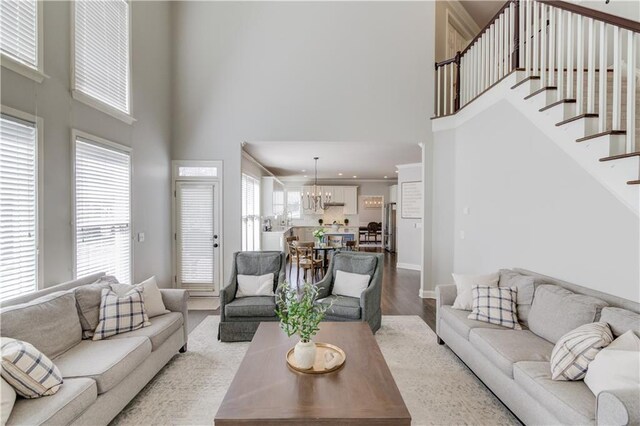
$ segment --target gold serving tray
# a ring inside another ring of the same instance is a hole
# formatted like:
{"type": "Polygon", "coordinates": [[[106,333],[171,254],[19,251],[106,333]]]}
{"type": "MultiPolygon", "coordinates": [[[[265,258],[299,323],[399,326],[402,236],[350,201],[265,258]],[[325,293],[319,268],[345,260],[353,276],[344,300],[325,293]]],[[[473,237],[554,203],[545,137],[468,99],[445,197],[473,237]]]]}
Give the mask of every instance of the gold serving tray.
{"type": "Polygon", "coordinates": [[[286,356],[287,363],[290,369],[301,373],[310,374],[324,374],[339,370],[344,364],[346,360],[346,354],[342,349],[334,345],[326,343],[316,343],[316,359],[314,365],[309,369],[301,369],[295,365],[294,348],[291,348],[288,352],[286,356]],[[324,354],[327,352],[333,352],[342,359],[331,369],[325,369],[325,363],[324,354]]]}

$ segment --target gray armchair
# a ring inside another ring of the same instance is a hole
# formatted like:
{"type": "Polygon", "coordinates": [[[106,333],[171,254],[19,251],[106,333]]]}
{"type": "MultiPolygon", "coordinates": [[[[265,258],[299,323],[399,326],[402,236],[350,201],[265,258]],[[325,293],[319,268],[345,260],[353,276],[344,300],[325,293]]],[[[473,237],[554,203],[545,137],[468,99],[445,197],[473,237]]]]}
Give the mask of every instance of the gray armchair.
{"type": "Polygon", "coordinates": [[[260,323],[264,321],[277,321],[275,296],[259,296],[236,298],[237,286],[237,275],[262,275],[274,272],[274,280],[273,287],[274,293],[280,283],[285,281],[285,253],[277,251],[263,251],[261,252],[234,252],[231,276],[228,283],[220,292],[220,321],[218,339],[224,342],[239,341],[251,341],[260,323]]]}
{"type": "Polygon", "coordinates": [[[319,290],[318,299],[323,299],[320,303],[327,304],[334,303],[326,313],[325,321],[364,321],[368,323],[374,334],[381,326],[381,305],[383,266],[384,255],[377,253],[347,252],[338,252],[333,257],[324,278],[316,284],[319,290]],[[370,275],[371,279],[367,288],[362,293],[360,298],[332,295],[332,290],[337,270],[354,273],[370,275]]]}

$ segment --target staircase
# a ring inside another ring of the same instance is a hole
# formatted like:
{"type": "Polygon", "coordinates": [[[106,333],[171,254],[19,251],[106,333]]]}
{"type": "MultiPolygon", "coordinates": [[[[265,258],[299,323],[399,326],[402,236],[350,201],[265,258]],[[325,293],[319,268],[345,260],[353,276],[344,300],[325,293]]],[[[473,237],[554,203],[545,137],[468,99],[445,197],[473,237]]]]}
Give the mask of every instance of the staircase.
{"type": "Polygon", "coordinates": [[[435,118],[453,117],[486,97],[497,99],[497,91],[525,113],[544,132],[637,213],[639,209],[640,171],[640,89],[637,52],[640,41],[640,23],[561,1],[513,0],[507,2],[488,25],[454,58],[436,64],[436,89],[435,118]]]}

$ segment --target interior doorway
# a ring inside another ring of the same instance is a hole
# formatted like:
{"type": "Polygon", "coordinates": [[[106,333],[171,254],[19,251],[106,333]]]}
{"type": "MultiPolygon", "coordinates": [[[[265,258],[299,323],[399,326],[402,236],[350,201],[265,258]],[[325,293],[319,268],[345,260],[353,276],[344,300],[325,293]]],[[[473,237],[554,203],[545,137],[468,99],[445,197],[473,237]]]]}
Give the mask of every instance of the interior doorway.
{"type": "Polygon", "coordinates": [[[384,217],[385,197],[382,195],[360,195],[358,200],[359,222],[359,245],[362,247],[383,247],[384,241],[384,226],[385,222],[384,217]]]}

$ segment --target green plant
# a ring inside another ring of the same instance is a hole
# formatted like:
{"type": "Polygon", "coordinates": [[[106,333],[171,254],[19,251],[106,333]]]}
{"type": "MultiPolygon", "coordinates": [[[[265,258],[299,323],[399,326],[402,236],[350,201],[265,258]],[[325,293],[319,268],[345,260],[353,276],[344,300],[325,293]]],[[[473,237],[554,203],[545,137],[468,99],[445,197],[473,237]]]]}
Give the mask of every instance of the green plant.
{"type": "Polygon", "coordinates": [[[319,323],[324,319],[326,310],[332,306],[316,303],[318,292],[317,287],[311,283],[305,282],[300,291],[292,287],[285,281],[277,291],[276,302],[277,304],[276,313],[280,321],[280,325],[284,332],[290,337],[297,334],[302,342],[309,342],[314,335],[319,331],[319,323]]]}
{"type": "Polygon", "coordinates": [[[322,239],[324,235],[325,234],[323,229],[320,228],[315,230],[314,229],[313,234],[314,238],[318,239],[322,239]]]}

